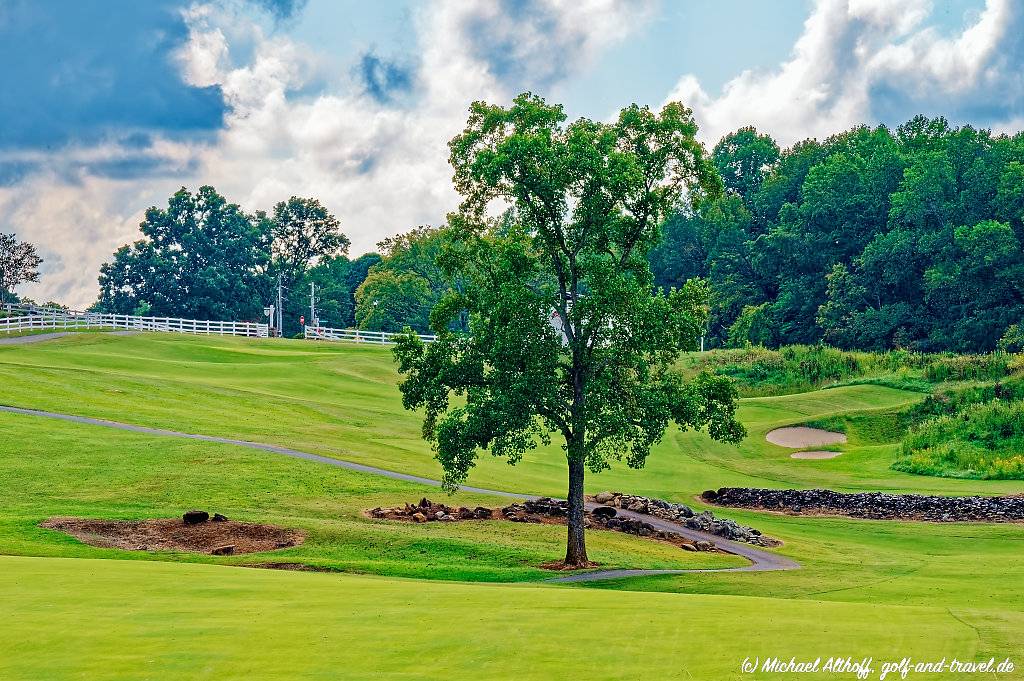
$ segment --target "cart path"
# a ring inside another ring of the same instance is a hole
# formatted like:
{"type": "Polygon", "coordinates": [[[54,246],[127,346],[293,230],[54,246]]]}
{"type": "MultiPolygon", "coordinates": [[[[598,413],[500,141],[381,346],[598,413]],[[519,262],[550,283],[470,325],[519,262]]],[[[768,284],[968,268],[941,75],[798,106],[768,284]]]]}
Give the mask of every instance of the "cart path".
{"type": "MultiPolygon", "coordinates": [[[[58,332],[0,338],[0,346],[5,345],[21,345],[52,340],[80,333],[73,331],[58,332]]],[[[138,333],[137,331],[127,330],[122,331],[96,332],[112,336],[125,336],[134,335],[138,333]]]]}
{"type": "MultiPolygon", "coordinates": [[[[675,533],[692,540],[711,541],[719,550],[748,559],[752,564],[739,567],[715,569],[657,570],[634,570],[612,569],[576,573],[547,580],[556,583],[579,582],[640,576],[713,572],[741,572],[790,570],[800,568],[799,563],[787,557],[766,551],[751,545],[725,539],[709,533],[691,529],[681,523],[617,508],[618,516],[640,519],[658,529],[675,533]]],[[[250,448],[355,471],[433,487],[440,487],[441,483],[437,480],[296,450],[282,446],[236,439],[174,431],[81,416],[10,406],[0,405],[0,412],[55,419],[77,423],[111,428],[154,436],[182,438],[250,448]]],[[[459,486],[461,491],[492,495],[522,500],[537,499],[537,495],[514,493],[470,486],[459,486]]],[[[600,504],[586,503],[587,509],[593,509],[600,504]]]]}

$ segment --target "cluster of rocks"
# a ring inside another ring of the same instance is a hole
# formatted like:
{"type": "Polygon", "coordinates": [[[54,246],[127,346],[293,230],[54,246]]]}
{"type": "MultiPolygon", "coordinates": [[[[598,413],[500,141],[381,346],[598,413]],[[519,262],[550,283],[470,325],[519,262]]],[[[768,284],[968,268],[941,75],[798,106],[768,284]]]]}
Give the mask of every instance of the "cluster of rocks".
{"type": "Polygon", "coordinates": [[[1024,520],[1024,496],[988,497],[979,496],[953,497],[873,492],[861,493],[842,493],[824,489],[798,490],[777,490],[753,488],[722,488],[704,492],[703,498],[709,502],[727,506],[773,510],[795,513],[818,513],[872,519],[921,520],[942,522],[971,521],[1003,522],[1024,520]]]}
{"type": "Polygon", "coordinates": [[[593,501],[607,508],[619,508],[668,520],[682,524],[688,528],[705,532],[728,539],[766,547],[779,546],[779,541],[761,534],[759,530],[739,524],[729,519],[716,518],[712,512],[706,510],[696,514],[693,509],[684,504],[667,502],[663,500],[634,495],[605,491],[594,496],[593,501]]]}
{"type": "Polygon", "coordinates": [[[383,508],[379,507],[372,509],[368,512],[371,517],[380,519],[405,520],[421,523],[436,521],[443,522],[452,522],[459,520],[492,519],[495,513],[491,509],[484,507],[477,507],[473,509],[466,507],[453,507],[433,502],[426,498],[422,498],[418,504],[413,505],[408,503],[400,507],[383,508]]]}
{"type": "MultiPolygon", "coordinates": [[[[371,509],[368,514],[374,518],[420,522],[452,522],[462,520],[499,519],[521,523],[563,522],[568,513],[568,502],[544,497],[511,504],[499,509],[455,507],[433,502],[425,498],[415,505],[409,504],[399,507],[371,509]]],[[[597,507],[584,516],[585,527],[590,528],[596,527],[672,543],[687,551],[712,551],[717,550],[713,542],[704,540],[692,541],[679,534],[660,530],[649,523],[630,517],[619,517],[615,507],[597,507]]]]}
{"type": "MultiPolygon", "coordinates": [[[[693,542],[676,533],[660,530],[649,523],[631,517],[619,516],[617,510],[610,506],[602,506],[587,512],[584,518],[584,525],[588,528],[596,527],[672,543],[687,551],[714,551],[716,547],[713,542],[701,540],[693,542]]],[[[512,504],[501,509],[502,517],[513,522],[541,523],[546,519],[561,519],[566,517],[568,512],[568,502],[544,497],[517,504],[512,504]]]]}

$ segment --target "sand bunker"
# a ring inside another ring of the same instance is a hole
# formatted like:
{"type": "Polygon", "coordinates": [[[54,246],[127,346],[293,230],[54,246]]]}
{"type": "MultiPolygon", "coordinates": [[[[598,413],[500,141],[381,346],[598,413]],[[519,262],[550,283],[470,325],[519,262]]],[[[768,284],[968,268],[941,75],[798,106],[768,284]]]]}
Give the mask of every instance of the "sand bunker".
{"type": "Polygon", "coordinates": [[[842,452],[830,451],[825,451],[804,451],[791,454],[791,458],[798,459],[818,460],[831,459],[840,456],[842,452]]]}
{"type": "Polygon", "coordinates": [[[60,517],[47,519],[39,526],[64,532],[92,546],[143,551],[179,551],[220,555],[228,555],[268,551],[296,546],[305,540],[302,532],[271,525],[230,521],[193,524],[186,525],[181,519],[150,519],[138,521],[119,521],[60,517]]]}
{"type": "Polygon", "coordinates": [[[766,440],[770,443],[785,447],[795,448],[816,447],[834,444],[840,444],[848,442],[846,436],[842,433],[801,426],[779,428],[766,433],[766,440]]]}

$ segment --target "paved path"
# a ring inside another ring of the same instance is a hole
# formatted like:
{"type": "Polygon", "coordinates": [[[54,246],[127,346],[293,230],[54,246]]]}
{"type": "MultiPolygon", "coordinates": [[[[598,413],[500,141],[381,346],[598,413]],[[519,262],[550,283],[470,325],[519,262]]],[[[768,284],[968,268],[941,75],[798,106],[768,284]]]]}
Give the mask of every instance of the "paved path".
{"type": "MultiPolygon", "coordinates": [[[[52,340],[82,332],[66,331],[64,332],[58,332],[0,338],[0,345],[21,345],[52,340]]],[[[122,331],[98,332],[113,336],[125,336],[134,335],[138,333],[137,331],[127,330],[122,331]]]]}
{"type": "MultiPolygon", "coordinates": [[[[553,578],[549,582],[577,582],[638,576],[711,572],[739,572],[789,570],[799,568],[800,564],[790,559],[747,544],[724,539],[712,534],[691,529],[679,523],[618,508],[618,516],[640,519],[659,529],[679,534],[693,540],[710,541],[723,551],[746,558],[752,564],[740,567],[719,569],[664,570],[601,570],[579,573],[553,578]]],[[[442,484],[436,480],[296,450],[277,445],[153,428],[94,418],[0,405],[0,411],[24,415],[49,418],[84,424],[100,426],[157,436],[183,438],[246,447],[393,479],[436,487],[442,484]]],[[[460,486],[462,491],[492,495],[523,500],[539,498],[535,495],[521,494],[470,486],[460,486]]],[[[600,505],[588,502],[587,508],[592,509],[600,505]]]]}

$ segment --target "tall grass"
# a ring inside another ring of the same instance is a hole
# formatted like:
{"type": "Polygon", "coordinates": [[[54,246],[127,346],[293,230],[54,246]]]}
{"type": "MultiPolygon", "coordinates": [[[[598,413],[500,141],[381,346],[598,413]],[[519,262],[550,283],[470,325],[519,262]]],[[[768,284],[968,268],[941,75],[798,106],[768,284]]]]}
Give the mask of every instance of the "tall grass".
{"type": "Polygon", "coordinates": [[[954,413],[935,416],[912,428],[904,439],[902,447],[902,457],[893,464],[894,469],[914,473],[947,477],[982,479],[1024,479],[1024,401],[995,400],[966,406],[954,413]]]}
{"type": "Polygon", "coordinates": [[[775,350],[756,347],[733,350],[716,350],[696,356],[691,362],[695,369],[707,369],[735,379],[742,394],[746,396],[780,395],[851,383],[873,383],[911,390],[928,391],[936,384],[959,381],[994,381],[1005,377],[1016,370],[1024,368],[1014,355],[1002,352],[980,355],[924,354],[900,350],[879,353],[875,352],[841,351],[827,346],[808,346],[794,345],[775,350]]]}

